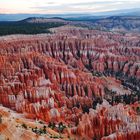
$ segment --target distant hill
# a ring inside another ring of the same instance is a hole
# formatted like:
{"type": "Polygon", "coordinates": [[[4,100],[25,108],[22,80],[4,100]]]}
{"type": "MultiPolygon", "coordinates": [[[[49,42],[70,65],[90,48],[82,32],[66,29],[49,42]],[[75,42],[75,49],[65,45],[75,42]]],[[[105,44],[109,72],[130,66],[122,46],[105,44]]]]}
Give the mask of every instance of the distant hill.
{"type": "Polygon", "coordinates": [[[89,21],[92,22],[92,26],[95,28],[107,30],[116,31],[125,31],[140,32],[140,16],[135,17],[133,16],[113,16],[105,18],[94,20],[89,21]]]}
{"type": "Polygon", "coordinates": [[[68,14],[0,14],[0,21],[17,21],[25,19],[29,17],[35,17],[40,18],[38,17],[49,18],[57,17],[74,20],[87,19],[85,18],[92,19],[90,18],[95,19],[106,17],[115,16],[140,16],[140,10],[139,8],[135,8],[133,9],[129,9],[117,10],[105,12],[94,12],[93,10],[93,13],[82,13],[76,14],[78,13],[68,14]]]}
{"type": "Polygon", "coordinates": [[[50,30],[48,29],[52,28],[66,25],[70,25],[78,27],[86,27],[90,29],[102,30],[109,31],[126,32],[139,32],[140,34],[140,16],[112,16],[108,17],[102,16],[103,17],[85,16],[80,16],[76,18],[72,17],[66,18],[55,17],[51,18],[39,17],[30,17],[23,20],[17,21],[1,21],[0,24],[0,35],[19,34],[33,34],[46,33],[50,33],[50,30]]]}
{"type": "Polygon", "coordinates": [[[1,21],[0,24],[0,35],[4,35],[17,34],[31,34],[48,33],[52,33],[48,30],[51,28],[62,26],[66,24],[66,22],[59,19],[59,20],[54,19],[50,19],[36,18],[27,18],[27,19],[19,21],[1,21]]]}
{"type": "Polygon", "coordinates": [[[65,23],[65,24],[69,22],[65,20],[65,19],[57,17],[50,18],[38,17],[32,17],[25,19],[20,22],[31,23],[65,23]]]}

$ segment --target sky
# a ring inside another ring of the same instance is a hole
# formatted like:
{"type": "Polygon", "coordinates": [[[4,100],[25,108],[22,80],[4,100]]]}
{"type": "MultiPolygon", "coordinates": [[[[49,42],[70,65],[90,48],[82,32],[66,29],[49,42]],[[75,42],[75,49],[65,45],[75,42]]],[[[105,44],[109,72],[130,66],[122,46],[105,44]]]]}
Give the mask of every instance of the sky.
{"type": "Polygon", "coordinates": [[[0,0],[0,14],[4,13],[5,14],[29,13],[31,14],[35,13],[40,14],[60,14],[79,13],[90,13],[103,12],[114,11],[118,10],[127,9],[140,8],[140,0],[99,0],[0,0]]]}

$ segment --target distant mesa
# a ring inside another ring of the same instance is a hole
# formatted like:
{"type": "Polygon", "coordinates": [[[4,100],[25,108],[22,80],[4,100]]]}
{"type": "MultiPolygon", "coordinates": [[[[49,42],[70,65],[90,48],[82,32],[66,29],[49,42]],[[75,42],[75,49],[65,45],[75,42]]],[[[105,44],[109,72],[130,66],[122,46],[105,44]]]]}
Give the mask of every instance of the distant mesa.
{"type": "Polygon", "coordinates": [[[51,18],[37,17],[32,17],[25,19],[20,22],[33,23],[50,23],[55,22],[58,23],[56,22],[63,23],[67,23],[69,22],[65,20],[65,19],[57,17],[51,18]]]}

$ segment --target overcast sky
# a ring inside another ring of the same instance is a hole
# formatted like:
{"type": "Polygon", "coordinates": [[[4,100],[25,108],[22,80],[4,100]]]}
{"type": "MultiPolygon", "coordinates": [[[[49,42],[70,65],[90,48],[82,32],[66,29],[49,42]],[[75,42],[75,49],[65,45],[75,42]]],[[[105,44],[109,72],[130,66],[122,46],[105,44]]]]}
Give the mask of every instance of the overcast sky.
{"type": "Polygon", "coordinates": [[[140,0],[99,0],[0,0],[0,13],[32,13],[51,14],[57,14],[76,13],[91,13],[102,12],[118,10],[124,9],[139,8],[140,8],[140,0]]]}

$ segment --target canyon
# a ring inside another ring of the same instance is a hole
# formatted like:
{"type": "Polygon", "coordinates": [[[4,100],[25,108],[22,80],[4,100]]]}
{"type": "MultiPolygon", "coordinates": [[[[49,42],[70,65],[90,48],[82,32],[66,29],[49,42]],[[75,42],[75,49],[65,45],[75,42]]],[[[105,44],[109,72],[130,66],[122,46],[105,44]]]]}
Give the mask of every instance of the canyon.
{"type": "Polygon", "coordinates": [[[64,26],[50,29],[51,34],[23,35],[12,35],[0,37],[0,116],[1,120],[0,127],[0,139],[6,139],[13,140],[18,137],[19,140],[31,139],[46,140],[56,139],[91,140],[140,140],[140,74],[140,33],[125,33],[125,34],[114,32],[94,30],[90,30],[85,28],[66,25],[64,26]],[[11,120],[5,121],[8,117],[6,116],[13,116],[11,120]],[[45,125],[45,129],[41,128],[45,125]],[[13,128],[13,132],[9,131],[13,128]],[[22,138],[20,132],[22,130],[22,138]],[[34,123],[31,126],[30,122],[34,123]],[[29,133],[30,137],[27,136],[29,133]]]}

